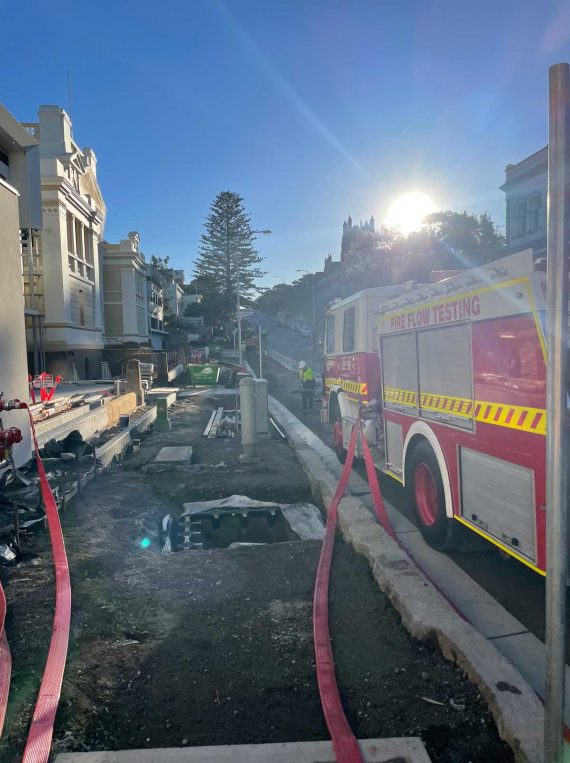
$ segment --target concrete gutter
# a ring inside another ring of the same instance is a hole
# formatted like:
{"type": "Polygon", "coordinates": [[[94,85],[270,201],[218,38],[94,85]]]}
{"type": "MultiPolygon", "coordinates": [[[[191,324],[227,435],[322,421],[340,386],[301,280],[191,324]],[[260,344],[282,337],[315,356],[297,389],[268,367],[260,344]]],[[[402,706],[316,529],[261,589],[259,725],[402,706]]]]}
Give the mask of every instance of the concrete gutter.
{"type": "MultiPolygon", "coordinates": [[[[444,656],[464,670],[488,703],[500,735],[511,747],[518,762],[539,763],[543,760],[543,740],[544,708],[538,697],[515,668],[489,640],[458,614],[418,567],[406,551],[388,536],[359,498],[354,496],[343,498],[339,508],[339,526],[344,539],[368,560],[375,580],[401,616],[403,624],[415,639],[437,643],[444,656]]],[[[333,452],[278,401],[270,395],[270,412],[284,431],[308,477],[314,497],[329,505],[339,480],[331,467],[336,458],[333,452]]]]}
{"type": "MultiPolygon", "coordinates": [[[[122,751],[63,753],[56,756],[55,763],[268,763],[334,763],[335,757],[331,741],[280,743],[189,747],[179,748],[145,749],[122,751]]],[[[365,763],[429,763],[429,759],[421,739],[412,738],[395,738],[359,740],[359,744],[365,763]]]]}

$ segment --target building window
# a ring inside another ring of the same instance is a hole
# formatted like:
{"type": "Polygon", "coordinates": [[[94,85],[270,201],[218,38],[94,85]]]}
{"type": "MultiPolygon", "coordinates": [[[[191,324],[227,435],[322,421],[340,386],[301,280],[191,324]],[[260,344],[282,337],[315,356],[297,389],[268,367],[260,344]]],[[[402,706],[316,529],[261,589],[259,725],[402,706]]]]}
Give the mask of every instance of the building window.
{"type": "Polygon", "coordinates": [[[79,291],[79,307],[80,325],[85,327],[85,297],[84,292],[81,288],[79,291]]]}
{"type": "Polygon", "coordinates": [[[83,259],[84,255],[83,244],[83,227],[80,221],[76,219],[75,222],[75,238],[76,252],[77,256],[83,259]]]}
{"type": "Polygon", "coordinates": [[[343,332],[343,352],[350,352],[354,351],[355,345],[355,307],[351,307],[345,311],[344,315],[343,332]]]}
{"type": "Polygon", "coordinates": [[[531,233],[539,231],[540,218],[541,196],[538,192],[529,197],[527,207],[527,232],[531,233]]]}
{"type": "Polygon", "coordinates": [[[75,254],[74,224],[73,217],[68,211],[66,218],[67,224],[67,241],[68,251],[75,254]]]}
{"type": "Polygon", "coordinates": [[[86,227],[84,229],[85,255],[85,259],[91,266],[93,263],[93,238],[92,231],[86,227]]]}
{"type": "Polygon", "coordinates": [[[513,217],[514,229],[513,235],[516,237],[524,236],[527,232],[527,199],[521,199],[514,205],[514,213],[513,217]]]}

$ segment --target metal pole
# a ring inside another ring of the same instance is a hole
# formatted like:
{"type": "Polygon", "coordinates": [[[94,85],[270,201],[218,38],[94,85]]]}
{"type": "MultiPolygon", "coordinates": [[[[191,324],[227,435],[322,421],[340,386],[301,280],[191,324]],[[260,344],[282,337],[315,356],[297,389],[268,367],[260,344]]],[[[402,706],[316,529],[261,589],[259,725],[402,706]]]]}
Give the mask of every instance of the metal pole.
{"type": "Polygon", "coordinates": [[[258,333],[259,355],[259,378],[261,379],[263,378],[262,361],[262,333],[261,324],[258,324],[258,333]]]}
{"type": "Polygon", "coordinates": [[[314,372],[315,360],[315,344],[316,322],[316,301],[315,297],[316,279],[316,275],[314,272],[312,277],[313,287],[313,291],[312,295],[313,299],[312,310],[313,315],[312,336],[312,367],[314,372]]]}
{"type": "Polygon", "coordinates": [[[548,157],[547,292],[547,546],[545,670],[545,763],[560,763],[563,759],[563,745],[566,608],[567,544],[567,476],[566,469],[567,355],[568,291],[568,237],[569,139],[570,72],[568,64],[555,64],[549,70],[549,136],[548,157]]]}
{"type": "Polygon", "coordinates": [[[241,254],[238,249],[237,264],[237,310],[238,332],[238,353],[239,365],[242,366],[242,335],[241,320],[240,297],[240,258],[241,254]]]}

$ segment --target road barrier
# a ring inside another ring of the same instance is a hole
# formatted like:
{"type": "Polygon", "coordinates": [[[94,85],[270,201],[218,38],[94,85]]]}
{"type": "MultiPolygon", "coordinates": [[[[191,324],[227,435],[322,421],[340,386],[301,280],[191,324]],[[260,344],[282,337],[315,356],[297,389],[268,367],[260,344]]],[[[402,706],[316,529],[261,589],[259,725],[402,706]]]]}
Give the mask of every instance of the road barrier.
{"type": "Polygon", "coordinates": [[[293,359],[288,357],[281,353],[271,348],[267,348],[265,351],[266,355],[274,360],[285,368],[293,373],[298,373],[299,369],[299,361],[293,359]]]}

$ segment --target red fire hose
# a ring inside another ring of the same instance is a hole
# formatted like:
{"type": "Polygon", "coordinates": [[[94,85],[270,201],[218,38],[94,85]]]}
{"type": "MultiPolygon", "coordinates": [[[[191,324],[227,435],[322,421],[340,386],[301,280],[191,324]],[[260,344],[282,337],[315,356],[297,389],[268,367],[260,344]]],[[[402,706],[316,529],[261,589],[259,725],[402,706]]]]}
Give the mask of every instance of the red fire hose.
{"type": "Polygon", "coordinates": [[[3,728],[7,706],[11,675],[11,656],[4,627],[6,611],[6,601],[4,591],[0,583],[0,736],[3,728]]]}
{"type": "MultiPolygon", "coordinates": [[[[337,524],[339,504],[346,490],[352,468],[357,440],[359,436],[374,506],[376,518],[388,535],[403,548],[389,520],[382,497],[375,465],[368,443],[362,432],[360,417],[358,418],[352,432],[346,459],[336,491],[328,510],[325,536],[318,565],[314,592],[313,623],[317,679],[323,712],[333,745],[337,763],[362,763],[362,758],[358,744],[349,726],[342,707],[335,675],[334,660],[331,647],[328,617],[328,593],[335,532],[337,524]]],[[[444,594],[440,591],[459,615],[464,619],[463,615],[444,594]]]]}
{"type": "Polygon", "coordinates": [[[40,479],[40,487],[46,513],[55,570],[55,609],[52,634],[49,651],[23,756],[23,763],[48,763],[55,718],[60,695],[67,654],[70,628],[71,606],[71,589],[69,571],[63,536],[56,503],[44,469],[40,455],[32,417],[30,412],[30,422],[37,466],[40,479]]]}
{"type": "Polygon", "coordinates": [[[316,670],[322,709],[338,763],[362,763],[362,758],[358,743],[351,730],[343,710],[336,679],[333,654],[330,639],[328,611],[328,595],[330,572],[338,514],[338,507],[347,487],[354,457],[358,429],[355,427],[352,434],[345,463],[337,489],[328,510],[325,534],[317,569],[313,606],[313,629],[316,663],[316,670]]]}

